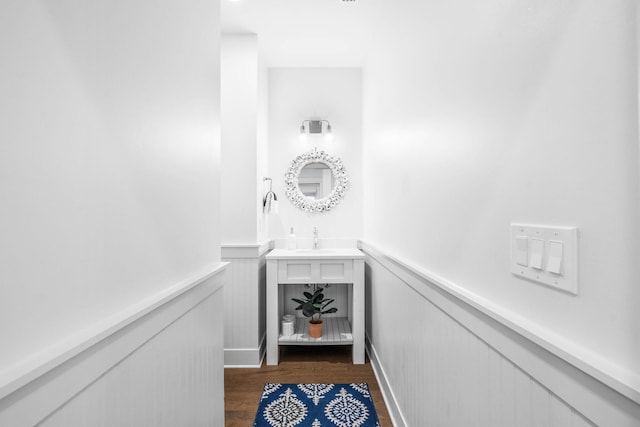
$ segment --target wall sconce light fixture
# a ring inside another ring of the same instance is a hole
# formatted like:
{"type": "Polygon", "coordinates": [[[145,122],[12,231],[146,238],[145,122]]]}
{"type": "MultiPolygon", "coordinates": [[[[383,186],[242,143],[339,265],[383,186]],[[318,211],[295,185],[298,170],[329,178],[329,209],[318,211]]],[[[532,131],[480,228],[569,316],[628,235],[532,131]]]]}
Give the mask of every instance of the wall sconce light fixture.
{"type": "Polygon", "coordinates": [[[278,200],[276,194],[272,190],[272,179],[268,177],[264,177],[262,182],[268,182],[268,190],[263,198],[263,213],[278,213],[278,200]]]}
{"type": "Polygon", "coordinates": [[[326,139],[331,140],[333,137],[331,123],[327,120],[304,120],[300,126],[300,134],[302,139],[306,139],[306,134],[324,134],[326,139]]]}

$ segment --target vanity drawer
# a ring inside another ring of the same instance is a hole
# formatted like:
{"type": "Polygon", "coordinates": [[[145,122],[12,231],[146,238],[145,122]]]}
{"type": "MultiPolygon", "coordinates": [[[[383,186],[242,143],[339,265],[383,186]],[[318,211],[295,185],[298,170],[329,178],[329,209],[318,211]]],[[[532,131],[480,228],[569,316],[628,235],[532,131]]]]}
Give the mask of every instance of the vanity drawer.
{"type": "Polygon", "coordinates": [[[278,283],[286,284],[293,283],[351,283],[353,278],[353,260],[346,260],[339,259],[335,260],[282,260],[278,261],[278,283]]]}

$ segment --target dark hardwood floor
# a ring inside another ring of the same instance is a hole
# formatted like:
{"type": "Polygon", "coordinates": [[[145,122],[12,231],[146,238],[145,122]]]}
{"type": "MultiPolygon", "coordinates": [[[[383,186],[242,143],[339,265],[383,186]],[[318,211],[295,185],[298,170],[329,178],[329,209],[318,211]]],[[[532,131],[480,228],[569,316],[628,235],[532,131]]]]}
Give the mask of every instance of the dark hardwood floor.
{"type": "Polygon", "coordinates": [[[280,362],[278,366],[267,366],[263,363],[262,368],[233,368],[225,369],[225,427],[251,427],[256,413],[264,383],[368,383],[379,419],[381,427],[392,427],[391,421],[370,363],[367,358],[365,365],[353,365],[351,361],[351,347],[333,346],[318,347],[288,346],[280,346],[280,362]]]}

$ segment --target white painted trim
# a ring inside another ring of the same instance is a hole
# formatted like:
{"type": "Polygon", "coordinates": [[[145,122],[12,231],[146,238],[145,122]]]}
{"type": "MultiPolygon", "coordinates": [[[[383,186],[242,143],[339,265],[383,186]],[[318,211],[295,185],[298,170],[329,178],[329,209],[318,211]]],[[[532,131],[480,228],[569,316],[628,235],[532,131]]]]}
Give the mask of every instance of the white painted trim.
{"type": "Polygon", "coordinates": [[[273,248],[273,240],[269,240],[264,242],[253,244],[221,244],[221,255],[222,259],[243,258],[259,258],[265,254],[268,251],[273,248]]]}
{"type": "MultiPolygon", "coordinates": [[[[225,363],[224,368],[225,369],[257,369],[261,368],[261,364],[259,365],[226,365],[225,363]]],[[[226,353],[225,356],[226,358],[226,353]]]]}
{"type": "Polygon", "coordinates": [[[225,363],[224,368],[261,368],[266,349],[265,334],[263,334],[258,348],[233,348],[224,350],[224,359],[225,363]]]}
{"type": "MultiPolygon", "coordinates": [[[[62,341],[51,347],[44,349],[37,354],[26,359],[21,363],[8,369],[0,375],[0,400],[92,347],[162,306],[226,270],[228,263],[220,263],[210,268],[207,273],[202,273],[172,286],[97,323],[62,341]]],[[[220,282],[219,287],[224,285],[220,282]]]]}
{"type": "Polygon", "coordinates": [[[370,258],[381,265],[422,296],[505,357],[553,393],[573,407],[586,417],[600,425],[628,425],[640,419],[640,407],[634,397],[623,394],[600,379],[605,373],[594,375],[576,363],[571,363],[575,356],[567,358],[567,352],[558,350],[557,343],[548,343],[549,336],[534,328],[527,328],[527,322],[517,316],[463,289],[440,277],[410,265],[384,253],[368,243],[361,242],[361,247],[370,258]]]}
{"type": "Polygon", "coordinates": [[[260,357],[260,348],[249,348],[245,349],[233,348],[233,349],[224,349],[224,368],[260,368],[262,359],[260,357]]]}
{"type": "Polygon", "coordinates": [[[388,378],[375,349],[370,340],[368,334],[366,334],[366,350],[377,381],[383,397],[386,407],[391,419],[392,425],[395,427],[406,427],[407,425],[406,421],[403,416],[395,396],[389,383],[388,378]]]}

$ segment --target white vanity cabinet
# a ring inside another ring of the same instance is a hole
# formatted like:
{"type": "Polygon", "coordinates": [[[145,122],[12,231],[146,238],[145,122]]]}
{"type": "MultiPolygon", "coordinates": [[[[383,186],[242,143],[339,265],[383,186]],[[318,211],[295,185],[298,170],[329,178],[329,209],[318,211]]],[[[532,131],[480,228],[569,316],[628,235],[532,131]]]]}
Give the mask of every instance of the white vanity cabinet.
{"type": "Polygon", "coordinates": [[[267,266],[267,365],[278,365],[279,345],[352,345],[352,358],[354,364],[364,364],[364,254],[356,248],[341,248],[339,249],[307,249],[293,250],[275,249],[266,256],[267,266]],[[337,316],[324,316],[323,336],[317,339],[308,337],[308,319],[297,317],[294,336],[284,337],[280,329],[280,324],[283,314],[300,314],[283,312],[286,303],[282,285],[299,284],[301,297],[304,284],[330,284],[330,286],[347,286],[347,313],[337,313],[337,316]]]}

